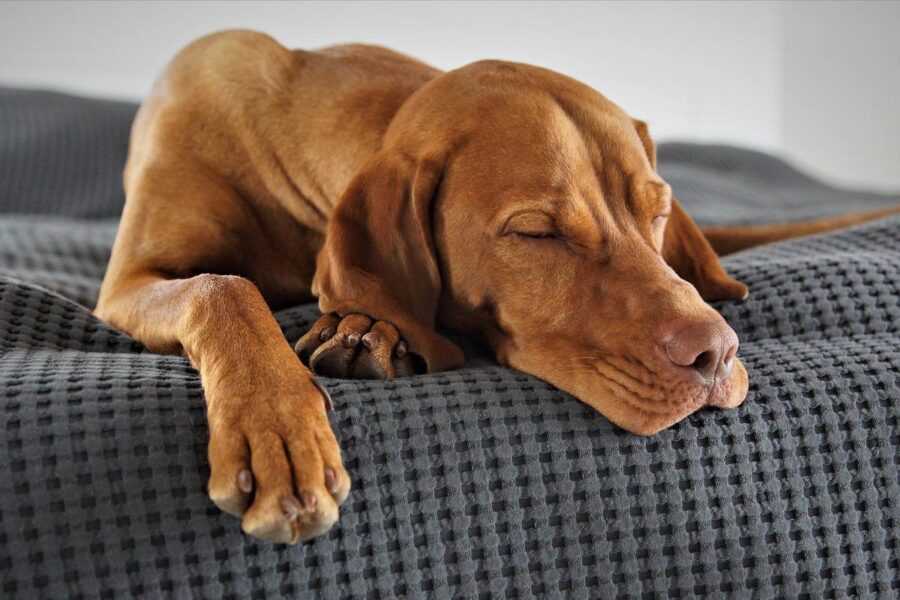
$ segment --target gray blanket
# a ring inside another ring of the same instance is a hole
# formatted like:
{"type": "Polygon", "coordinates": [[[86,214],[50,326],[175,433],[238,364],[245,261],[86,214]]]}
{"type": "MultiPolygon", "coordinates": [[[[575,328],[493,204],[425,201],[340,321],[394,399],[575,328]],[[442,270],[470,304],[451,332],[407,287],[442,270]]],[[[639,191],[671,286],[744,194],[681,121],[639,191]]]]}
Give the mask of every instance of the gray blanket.
{"type": "MultiPolygon", "coordinates": [[[[717,306],[739,334],[750,381],[748,400],[736,411],[704,410],[657,436],[642,438],[623,432],[575,399],[530,376],[495,365],[470,348],[470,365],[457,371],[384,382],[323,379],[337,406],[331,417],[355,485],[337,526],[326,536],[294,548],[260,543],[241,534],[238,521],[219,512],[205,496],[207,431],[200,382],[185,359],[153,355],[90,315],[107,259],[122,199],[119,182],[133,106],[53,94],[0,90],[0,496],[0,596],[28,598],[155,596],[264,597],[284,594],[333,598],[429,597],[606,598],[615,596],[896,597],[900,589],[900,481],[900,218],[889,218],[841,232],[758,248],[726,259],[727,270],[750,285],[750,299],[717,306]]],[[[661,170],[691,213],[704,222],[754,222],[799,218],[895,204],[900,198],[839,190],[817,183],[771,156],[729,147],[670,144],[660,147],[661,170]]],[[[286,335],[293,340],[317,317],[310,304],[277,313],[286,335]]]]}

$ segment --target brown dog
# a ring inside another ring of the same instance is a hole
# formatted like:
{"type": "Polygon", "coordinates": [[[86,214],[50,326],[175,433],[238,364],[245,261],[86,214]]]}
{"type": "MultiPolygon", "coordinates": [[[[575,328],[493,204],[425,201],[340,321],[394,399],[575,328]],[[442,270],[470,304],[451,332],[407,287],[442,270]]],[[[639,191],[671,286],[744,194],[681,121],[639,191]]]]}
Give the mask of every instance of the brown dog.
{"type": "Polygon", "coordinates": [[[290,543],[323,533],[334,523],[351,486],[313,374],[296,355],[321,374],[350,377],[386,377],[453,368],[464,360],[458,347],[435,332],[436,321],[483,341],[503,363],[533,374],[577,396],[626,430],[649,436],[705,405],[733,407],[742,402],[749,386],[734,333],[705,300],[745,298],[748,288],[723,272],[713,247],[729,250],[863,220],[875,214],[777,229],[716,230],[708,240],[681,208],[655,170],[655,151],[646,127],[589,87],[555,72],[519,64],[486,60],[445,74],[388,49],[347,45],[314,52],[289,51],[264,34],[234,30],[203,38],[184,49],[166,69],[135,119],[125,179],[127,202],[95,314],[160,353],[184,353],[201,374],[209,411],[210,498],[224,511],[243,517],[243,530],[262,539],[290,543]],[[313,291],[324,315],[292,350],[269,310],[309,300],[313,291]]]}

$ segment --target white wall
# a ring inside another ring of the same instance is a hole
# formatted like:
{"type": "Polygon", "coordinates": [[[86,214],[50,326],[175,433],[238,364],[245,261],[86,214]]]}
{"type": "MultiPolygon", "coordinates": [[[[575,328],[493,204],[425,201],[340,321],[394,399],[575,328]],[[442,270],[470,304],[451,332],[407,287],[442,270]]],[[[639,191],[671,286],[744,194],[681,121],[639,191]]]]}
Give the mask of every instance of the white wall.
{"type": "Polygon", "coordinates": [[[0,84],[30,85],[140,99],[163,64],[189,40],[220,28],[243,27],[267,31],[287,46],[308,48],[350,41],[378,43],[400,49],[446,70],[481,58],[502,58],[542,65],[571,75],[599,89],[635,116],[647,120],[655,137],[728,142],[782,152],[831,181],[900,189],[900,112],[893,107],[900,102],[900,36],[892,30],[900,25],[899,4],[855,3],[574,2],[329,2],[157,2],[137,3],[73,2],[0,3],[0,84]]]}
{"type": "Polygon", "coordinates": [[[179,48],[200,35],[223,28],[240,27],[265,30],[287,46],[308,48],[350,41],[378,43],[404,51],[446,70],[483,58],[500,58],[542,65],[576,77],[600,90],[635,116],[649,121],[656,136],[732,141],[775,149],[780,144],[780,7],[770,3],[726,4],[695,3],[445,2],[280,3],[276,2],[93,3],[64,2],[60,3],[0,3],[0,82],[47,86],[85,92],[139,98],[146,93],[156,73],[179,48]]]}
{"type": "Polygon", "coordinates": [[[788,3],[785,8],[786,41],[784,65],[783,152],[798,164],[825,178],[844,184],[900,190],[900,30],[900,2],[820,3],[788,3]]]}

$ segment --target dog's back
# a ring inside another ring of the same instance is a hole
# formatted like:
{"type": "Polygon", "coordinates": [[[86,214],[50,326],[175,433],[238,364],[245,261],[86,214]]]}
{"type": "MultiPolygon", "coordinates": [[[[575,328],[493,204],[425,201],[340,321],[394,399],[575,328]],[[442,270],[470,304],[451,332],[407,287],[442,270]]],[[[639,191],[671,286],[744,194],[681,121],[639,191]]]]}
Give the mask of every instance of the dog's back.
{"type": "Polygon", "coordinates": [[[321,218],[329,213],[352,177],[380,146],[381,138],[396,111],[413,92],[441,72],[407,56],[385,48],[359,44],[329,47],[316,51],[288,50],[264,34],[247,31],[227,31],[201,38],[181,51],[164,70],[140,111],[134,126],[126,175],[126,189],[139,185],[132,176],[160,157],[154,150],[179,148],[182,157],[200,161],[205,167],[234,187],[247,199],[278,202],[299,222],[320,230],[325,226],[321,218]]]}
{"type": "MultiPolygon", "coordinates": [[[[107,279],[111,281],[128,271],[155,270],[181,276],[204,272],[231,273],[252,277],[270,303],[276,306],[308,299],[316,252],[321,246],[328,217],[352,177],[378,149],[384,132],[403,101],[440,71],[392,50],[368,45],[335,46],[317,51],[288,50],[264,34],[246,31],[227,31],[204,37],[186,47],[167,65],[138,114],[132,132],[125,181],[127,202],[107,279]],[[284,261],[285,249],[290,249],[291,261],[284,261]]],[[[105,285],[97,308],[102,312],[107,289],[105,285]]]]}

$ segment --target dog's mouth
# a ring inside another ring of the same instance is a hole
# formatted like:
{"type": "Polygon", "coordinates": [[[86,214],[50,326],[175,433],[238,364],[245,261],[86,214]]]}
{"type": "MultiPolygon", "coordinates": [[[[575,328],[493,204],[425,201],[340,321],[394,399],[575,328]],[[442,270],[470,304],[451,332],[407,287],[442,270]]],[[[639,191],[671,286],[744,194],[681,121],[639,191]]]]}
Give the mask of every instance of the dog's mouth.
{"type": "Polygon", "coordinates": [[[593,366],[603,383],[599,386],[594,382],[592,393],[576,394],[582,400],[594,407],[616,425],[638,435],[652,435],[676,423],[705,406],[732,408],[742,403],[746,395],[748,386],[746,371],[740,360],[734,356],[731,371],[727,377],[715,377],[709,382],[700,382],[669,373],[664,369],[655,370],[637,361],[618,358],[603,358],[594,362],[593,366]]]}
{"type": "Polygon", "coordinates": [[[671,373],[664,368],[653,369],[640,360],[611,357],[604,357],[593,361],[593,367],[599,375],[635,397],[635,401],[644,409],[653,412],[665,413],[698,403],[705,404],[718,404],[722,397],[727,396],[736,357],[730,358],[726,366],[720,366],[709,382],[696,378],[686,379],[683,375],[671,373]]]}
{"type": "Polygon", "coordinates": [[[623,357],[605,356],[601,358],[593,356],[577,362],[574,368],[555,370],[551,373],[541,373],[541,369],[528,369],[525,364],[517,367],[545,379],[557,387],[574,395],[581,401],[595,409],[617,426],[639,435],[652,435],[676,423],[705,406],[732,408],[742,404],[748,389],[747,373],[741,361],[735,357],[728,377],[704,383],[669,372],[663,368],[655,368],[638,360],[623,357]]]}
{"type": "Polygon", "coordinates": [[[592,407],[614,424],[632,433],[649,436],[669,427],[705,406],[731,408],[741,405],[748,391],[748,379],[745,367],[737,356],[730,357],[730,373],[723,377],[718,371],[709,381],[689,376],[687,372],[674,369],[660,361],[641,360],[633,356],[581,350],[581,357],[571,348],[557,348],[552,358],[546,354],[526,351],[520,346],[520,351],[507,355],[507,364],[544,380],[592,407]],[[564,354],[577,357],[564,360],[558,357],[564,354]]]}

